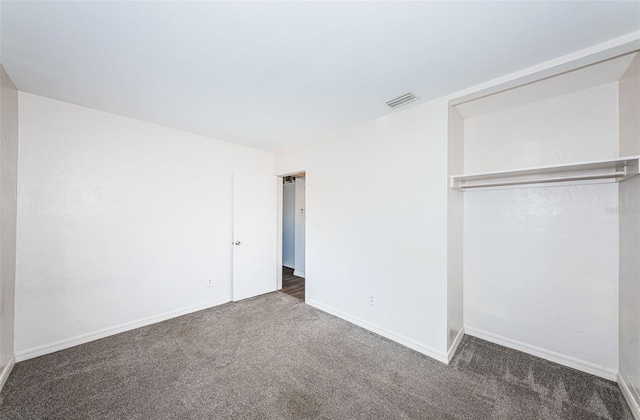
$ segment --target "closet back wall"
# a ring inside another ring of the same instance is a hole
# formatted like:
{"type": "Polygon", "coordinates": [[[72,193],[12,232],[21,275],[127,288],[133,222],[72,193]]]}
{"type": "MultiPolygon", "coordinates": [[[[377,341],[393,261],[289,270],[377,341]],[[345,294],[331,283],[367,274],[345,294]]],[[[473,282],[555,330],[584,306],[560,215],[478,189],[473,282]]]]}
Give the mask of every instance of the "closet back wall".
{"type": "Polygon", "coordinates": [[[273,174],[273,154],[230,144],[175,130],[21,92],[19,96],[20,126],[16,315],[15,349],[19,359],[28,358],[152,321],[228,301],[231,295],[232,175],[234,169],[273,174]],[[213,279],[213,287],[206,286],[209,279],[213,279]]]}
{"type": "MultiPolygon", "coordinates": [[[[618,367],[618,222],[615,210],[618,203],[618,186],[614,184],[600,184],[475,191],[466,192],[464,196],[464,313],[466,329],[471,333],[535,350],[542,350],[553,359],[613,378],[618,367]]],[[[465,172],[469,173],[616,157],[618,153],[618,86],[617,82],[467,119],[465,123],[465,172]]]]}

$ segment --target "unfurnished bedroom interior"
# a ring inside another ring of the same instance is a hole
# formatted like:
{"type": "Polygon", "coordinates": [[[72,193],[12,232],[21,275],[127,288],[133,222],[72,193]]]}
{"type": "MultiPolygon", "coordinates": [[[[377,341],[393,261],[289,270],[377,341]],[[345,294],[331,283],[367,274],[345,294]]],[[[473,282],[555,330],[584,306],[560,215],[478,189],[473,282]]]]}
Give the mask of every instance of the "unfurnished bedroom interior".
{"type": "Polygon", "coordinates": [[[2,1],[0,10],[0,419],[581,419],[640,420],[640,1],[370,2],[2,1]]]}

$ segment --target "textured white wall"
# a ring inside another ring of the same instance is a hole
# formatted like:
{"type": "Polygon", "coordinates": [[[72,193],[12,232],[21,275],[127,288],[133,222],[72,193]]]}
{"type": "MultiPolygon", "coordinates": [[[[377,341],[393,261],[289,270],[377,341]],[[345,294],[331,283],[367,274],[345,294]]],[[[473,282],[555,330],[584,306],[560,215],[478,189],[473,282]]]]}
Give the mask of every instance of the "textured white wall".
{"type": "Polygon", "coordinates": [[[229,300],[231,295],[232,191],[232,171],[237,170],[273,174],[273,155],[191,134],[21,92],[19,96],[20,132],[16,314],[16,352],[24,356],[49,351],[83,337],[148,318],[192,308],[201,308],[229,300]],[[213,287],[207,287],[207,279],[213,279],[213,287]]]}
{"type": "MultiPolygon", "coordinates": [[[[640,175],[619,183],[620,236],[620,316],[619,321],[620,349],[619,373],[635,399],[636,410],[640,413],[640,175]]],[[[619,83],[620,101],[620,155],[633,155],[640,154],[640,57],[639,55],[619,83]]]]}
{"type": "Polygon", "coordinates": [[[640,52],[635,58],[619,82],[619,114],[620,136],[620,156],[627,156],[640,154],[640,52]]]}
{"type": "Polygon", "coordinates": [[[619,187],[620,231],[620,290],[619,299],[620,311],[619,320],[620,348],[619,373],[634,396],[636,406],[640,408],[640,175],[621,182],[619,187]]]}
{"type": "Polygon", "coordinates": [[[465,119],[465,132],[464,159],[465,173],[510,169],[519,169],[534,166],[590,160],[613,158],[618,156],[618,90],[616,82],[560,96],[471,118],[465,119]]]}
{"type": "Polygon", "coordinates": [[[296,184],[292,183],[283,184],[282,227],[282,265],[293,269],[295,265],[295,185],[296,184]]]}
{"type": "MultiPolygon", "coordinates": [[[[464,314],[466,327],[556,353],[614,374],[618,367],[618,222],[616,211],[618,197],[616,184],[562,186],[465,192],[464,208],[464,314]]],[[[465,120],[465,173],[615,157],[618,151],[617,82],[465,120]]]]}
{"type": "MultiPolygon", "coordinates": [[[[455,340],[459,335],[464,325],[463,282],[463,245],[464,193],[450,188],[447,193],[448,197],[447,218],[447,276],[447,285],[448,289],[447,300],[448,319],[447,338],[447,347],[450,353],[454,350],[455,340]]],[[[449,175],[457,175],[464,172],[464,120],[456,108],[450,105],[448,116],[448,147],[447,158],[449,175]]]]}
{"type": "Polygon", "coordinates": [[[291,173],[302,169],[306,170],[306,250],[307,302],[345,318],[442,360],[446,360],[447,294],[447,223],[447,102],[441,100],[411,108],[337,133],[312,146],[286,150],[276,154],[276,173],[291,173]],[[375,306],[369,305],[369,296],[374,296],[375,306]]]}
{"type": "Polygon", "coordinates": [[[0,373],[4,370],[14,355],[14,305],[15,283],[16,238],[16,216],[17,206],[16,202],[18,153],[18,93],[4,68],[0,65],[1,88],[0,93],[0,373]]]}

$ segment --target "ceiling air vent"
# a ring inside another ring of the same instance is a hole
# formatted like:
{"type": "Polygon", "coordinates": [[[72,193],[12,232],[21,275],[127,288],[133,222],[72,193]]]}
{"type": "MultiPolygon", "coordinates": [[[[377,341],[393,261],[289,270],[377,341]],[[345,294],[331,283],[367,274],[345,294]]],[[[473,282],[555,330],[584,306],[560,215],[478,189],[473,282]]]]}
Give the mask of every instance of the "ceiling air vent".
{"type": "Polygon", "coordinates": [[[396,108],[419,99],[414,93],[410,92],[405,94],[391,100],[385,103],[391,108],[396,108]]]}

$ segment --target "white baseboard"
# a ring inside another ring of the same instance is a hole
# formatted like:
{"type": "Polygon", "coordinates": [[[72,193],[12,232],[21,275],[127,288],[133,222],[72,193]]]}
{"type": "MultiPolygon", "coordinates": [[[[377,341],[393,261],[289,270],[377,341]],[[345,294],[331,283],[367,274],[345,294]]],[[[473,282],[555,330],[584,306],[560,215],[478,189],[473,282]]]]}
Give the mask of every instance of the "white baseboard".
{"type": "Polygon", "coordinates": [[[293,276],[294,275],[298,277],[305,278],[305,274],[304,272],[296,271],[294,270],[293,276]]]}
{"type": "Polygon", "coordinates": [[[624,378],[624,376],[619,373],[617,377],[617,381],[620,388],[626,400],[635,419],[636,420],[640,420],[640,395],[637,395],[628,385],[624,378]]]}
{"type": "Polygon", "coordinates": [[[231,302],[231,297],[229,296],[184,308],[130,322],[84,334],[43,345],[16,352],[15,358],[16,362],[19,362],[68,348],[117,334],[160,322],[173,318],[206,309],[226,303],[231,302]]]}
{"type": "Polygon", "coordinates": [[[465,333],[465,329],[466,328],[462,327],[456,336],[451,346],[448,351],[447,358],[447,363],[450,363],[455,354],[456,351],[465,333]]]}
{"type": "Polygon", "coordinates": [[[12,356],[11,358],[0,374],[0,389],[1,391],[8,379],[15,364],[16,360],[15,361],[15,356],[12,356]]]}
{"type": "Polygon", "coordinates": [[[336,309],[330,307],[313,300],[307,299],[306,303],[311,306],[354,324],[363,328],[400,344],[411,349],[419,352],[436,360],[446,364],[448,363],[447,353],[441,352],[417,342],[409,338],[400,335],[361,319],[336,309]]]}
{"type": "Polygon", "coordinates": [[[617,371],[586,361],[581,360],[574,357],[548,350],[525,343],[474,328],[465,326],[465,330],[466,334],[488,341],[533,355],[559,364],[569,367],[613,381],[617,380],[617,371]]]}

